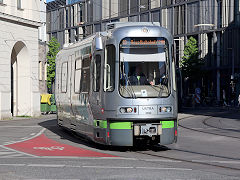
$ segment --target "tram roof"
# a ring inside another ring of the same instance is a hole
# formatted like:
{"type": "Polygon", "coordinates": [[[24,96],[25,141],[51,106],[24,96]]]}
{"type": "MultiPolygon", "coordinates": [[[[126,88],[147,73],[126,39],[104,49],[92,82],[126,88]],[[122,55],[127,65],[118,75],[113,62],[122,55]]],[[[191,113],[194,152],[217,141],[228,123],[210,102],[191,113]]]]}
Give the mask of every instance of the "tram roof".
{"type": "Polygon", "coordinates": [[[91,43],[94,38],[97,34],[98,33],[102,35],[100,36],[108,36],[109,32],[111,32],[119,28],[123,27],[140,26],[155,26],[160,27],[165,30],[167,31],[167,29],[163,27],[161,27],[159,22],[114,22],[112,23],[108,23],[106,26],[106,31],[100,32],[98,32],[84,39],[73,44],[70,44],[62,49],[63,50],[67,50],[86,44],[91,43]]]}

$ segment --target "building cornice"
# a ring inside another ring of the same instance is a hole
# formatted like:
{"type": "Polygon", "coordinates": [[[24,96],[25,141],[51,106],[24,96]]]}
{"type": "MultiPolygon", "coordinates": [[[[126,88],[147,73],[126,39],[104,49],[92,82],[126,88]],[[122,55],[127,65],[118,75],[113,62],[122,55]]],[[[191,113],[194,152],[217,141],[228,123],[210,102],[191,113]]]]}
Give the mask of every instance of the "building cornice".
{"type": "Polygon", "coordinates": [[[40,26],[43,24],[40,22],[27,19],[12,15],[0,12],[0,20],[1,20],[13,23],[27,26],[35,28],[41,27],[40,26]]]}

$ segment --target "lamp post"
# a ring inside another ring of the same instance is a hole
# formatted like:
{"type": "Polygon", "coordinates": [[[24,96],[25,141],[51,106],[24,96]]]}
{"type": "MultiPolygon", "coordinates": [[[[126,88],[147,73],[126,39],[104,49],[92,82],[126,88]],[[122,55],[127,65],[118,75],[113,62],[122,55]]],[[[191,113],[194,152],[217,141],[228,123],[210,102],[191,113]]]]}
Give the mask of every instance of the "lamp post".
{"type": "Polygon", "coordinates": [[[235,60],[234,55],[234,49],[232,48],[227,48],[227,49],[232,51],[232,71],[231,80],[233,78],[234,80],[234,75],[235,71],[234,73],[235,65],[234,58],[235,60]]]}
{"type": "Polygon", "coordinates": [[[231,70],[232,72],[230,78],[231,93],[231,101],[232,105],[235,105],[235,84],[236,86],[234,79],[235,81],[234,72],[234,49],[232,48],[227,48],[227,49],[232,51],[232,57],[231,55],[232,63],[232,68],[231,66],[232,70],[231,70]]]}

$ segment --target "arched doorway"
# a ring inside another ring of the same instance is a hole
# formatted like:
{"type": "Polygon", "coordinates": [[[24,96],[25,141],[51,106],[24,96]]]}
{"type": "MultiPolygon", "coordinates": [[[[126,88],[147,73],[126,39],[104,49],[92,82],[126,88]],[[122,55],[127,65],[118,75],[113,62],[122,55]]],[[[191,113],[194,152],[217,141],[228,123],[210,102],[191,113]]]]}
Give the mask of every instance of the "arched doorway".
{"type": "Polygon", "coordinates": [[[23,42],[19,41],[14,46],[12,50],[11,57],[11,110],[12,116],[24,116],[31,115],[31,95],[30,82],[31,84],[30,77],[31,77],[30,70],[30,59],[26,45],[23,42]]]}

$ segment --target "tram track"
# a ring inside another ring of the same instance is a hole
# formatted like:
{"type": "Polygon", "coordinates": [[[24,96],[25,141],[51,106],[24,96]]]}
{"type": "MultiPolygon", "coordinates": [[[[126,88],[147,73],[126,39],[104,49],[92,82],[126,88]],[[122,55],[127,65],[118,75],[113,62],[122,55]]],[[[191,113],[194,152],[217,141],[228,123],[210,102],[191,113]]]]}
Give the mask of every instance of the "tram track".
{"type": "MultiPolygon", "coordinates": [[[[237,139],[238,139],[239,141],[240,137],[236,136],[234,136],[222,134],[212,132],[208,132],[203,130],[196,129],[189,127],[187,127],[183,125],[182,126],[179,122],[178,126],[183,128],[186,129],[193,131],[200,132],[202,133],[215,135],[225,137],[237,139]]],[[[237,132],[230,129],[226,129],[213,126],[206,123],[206,121],[207,121],[212,118],[214,117],[210,116],[202,120],[202,122],[203,124],[212,128],[223,130],[228,131],[237,132]]],[[[191,116],[189,117],[187,117],[179,120],[179,121],[193,117],[191,116]]],[[[240,131],[236,131],[239,132],[240,132],[240,131]]]]}
{"type": "MultiPolygon", "coordinates": [[[[146,155],[154,157],[163,158],[169,160],[175,161],[179,161],[193,164],[199,165],[210,166],[220,168],[232,170],[240,171],[240,168],[232,167],[221,165],[209,163],[206,162],[194,161],[181,158],[169,157],[170,156],[158,155],[149,153],[138,151],[134,152],[140,154],[145,155],[146,155]]],[[[176,150],[175,148],[174,150],[176,150]]]]}
{"type": "MultiPolygon", "coordinates": [[[[214,126],[207,123],[207,121],[210,119],[205,119],[204,121],[203,119],[203,124],[209,127],[210,127],[223,130],[234,132],[239,132],[240,134],[240,129],[232,129],[228,128],[228,129],[214,126]]],[[[240,137],[239,136],[239,138],[240,138],[240,137]]]]}
{"type": "MultiPolygon", "coordinates": [[[[136,153],[140,154],[147,155],[154,157],[162,158],[175,161],[180,161],[188,163],[196,164],[201,165],[210,166],[227,169],[240,171],[240,168],[226,166],[224,165],[214,164],[212,163],[189,160],[182,158],[171,157],[162,155],[154,154],[147,152],[136,151],[136,153]]],[[[185,129],[187,129],[192,131],[199,132],[207,134],[215,135],[220,136],[237,139],[240,139],[239,137],[227,135],[211,132],[209,132],[184,126],[179,123],[179,126],[185,129]]],[[[208,156],[233,160],[240,160],[240,159],[231,158],[225,157],[220,157],[215,155],[209,154],[204,154],[196,152],[186,151],[174,148],[169,150],[179,151],[183,151],[187,153],[196,154],[196,153],[201,155],[208,156]]],[[[208,124],[207,123],[206,121],[214,117],[210,116],[207,116],[209,117],[202,119],[202,123],[207,126],[218,129],[224,130],[228,130],[230,129],[225,129],[212,126],[208,124]]],[[[180,121],[194,117],[195,116],[187,116],[189,117],[185,117],[179,120],[180,121]]]]}

